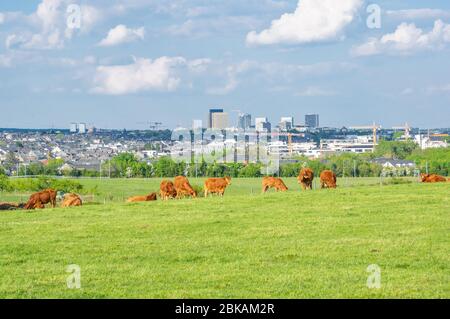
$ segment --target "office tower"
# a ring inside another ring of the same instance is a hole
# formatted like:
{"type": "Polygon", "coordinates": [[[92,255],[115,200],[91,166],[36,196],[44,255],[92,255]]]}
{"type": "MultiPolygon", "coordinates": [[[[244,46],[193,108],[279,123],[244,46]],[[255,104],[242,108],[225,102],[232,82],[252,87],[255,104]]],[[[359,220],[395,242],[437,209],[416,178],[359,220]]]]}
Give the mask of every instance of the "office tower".
{"type": "Polygon", "coordinates": [[[213,115],[219,113],[223,113],[223,109],[211,109],[209,110],[208,121],[208,128],[212,128],[213,120],[213,115]]]}
{"type": "Polygon", "coordinates": [[[256,131],[261,132],[266,131],[270,131],[271,129],[271,124],[266,117],[262,117],[258,118],[255,118],[255,127],[256,131]]]}
{"type": "Polygon", "coordinates": [[[317,114],[309,114],[305,115],[305,126],[312,128],[316,128],[319,127],[319,115],[317,114]]]}
{"type": "Polygon", "coordinates": [[[85,123],[79,123],[78,126],[78,133],[83,134],[85,134],[87,131],[87,127],[85,123]]]}
{"type": "Polygon", "coordinates": [[[195,119],[197,120],[193,120],[192,126],[193,130],[199,130],[203,128],[203,121],[201,120],[195,119]]]}
{"type": "Polygon", "coordinates": [[[293,129],[294,125],[294,118],[292,117],[282,117],[279,125],[280,129],[285,131],[293,129]]]}
{"type": "Polygon", "coordinates": [[[71,123],[70,126],[70,133],[76,133],[78,129],[78,127],[77,123],[71,123]]]}
{"type": "Polygon", "coordinates": [[[251,115],[249,114],[239,114],[238,124],[238,128],[241,129],[245,130],[250,128],[251,126],[251,115]]]}
{"type": "Polygon", "coordinates": [[[216,113],[212,113],[212,121],[211,128],[214,129],[226,129],[228,126],[228,115],[227,113],[223,113],[215,112],[216,113]]]}

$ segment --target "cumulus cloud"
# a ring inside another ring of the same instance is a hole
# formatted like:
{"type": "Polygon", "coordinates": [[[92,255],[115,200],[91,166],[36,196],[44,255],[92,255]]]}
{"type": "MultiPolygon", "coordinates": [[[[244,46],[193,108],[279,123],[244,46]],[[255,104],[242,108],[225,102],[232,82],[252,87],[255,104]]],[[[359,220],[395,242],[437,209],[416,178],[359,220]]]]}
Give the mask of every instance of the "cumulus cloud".
{"type": "Polygon", "coordinates": [[[125,43],[133,42],[139,40],[143,40],[145,35],[145,31],[144,27],[138,28],[136,29],[128,28],[124,25],[120,24],[122,25],[118,25],[109,31],[107,37],[102,40],[99,44],[101,46],[113,46],[125,43]]]}
{"type": "Polygon", "coordinates": [[[394,10],[389,10],[386,12],[389,17],[402,20],[408,20],[429,19],[450,18],[450,11],[441,9],[419,8],[421,9],[416,9],[394,10]]]}
{"type": "Polygon", "coordinates": [[[428,33],[418,27],[414,24],[403,23],[398,26],[395,32],[384,35],[380,38],[371,38],[364,44],[354,47],[352,50],[353,55],[358,56],[366,56],[382,54],[407,55],[418,51],[429,50],[439,50],[444,48],[450,41],[450,25],[445,23],[441,20],[435,21],[433,29],[428,33]]]}
{"type": "Polygon", "coordinates": [[[272,21],[270,28],[266,29],[259,33],[253,31],[248,34],[246,40],[248,45],[292,44],[299,44],[326,41],[335,40],[341,37],[346,26],[350,24],[354,19],[363,2],[362,0],[323,0],[319,1],[315,0],[299,0],[297,7],[294,13],[286,13],[276,20],[272,21]]]}
{"type": "Polygon", "coordinates": [[[12,21],[26,21],[27,26],[19,28],[12,34],[8,35],[7,40],[5,44],[8,49],[58,49],[64,47],[65,41],[70,40],[75,32],[86,33],[102,18],[99,10],[91,6],[85,5],[80,5],[80,20],[81,22],[80,29],[73,28],[67,22],[68,15],[67,10],[72,1],[68,0],[43,0],[39,4],[35,12],[28,15],[16,13],[8,13],[5,17],[12,21]]]}
{"type": "MultiPolygon", "coordinates": [[[[263,63],[252,60],[245,60],[238,63],[213,65],[207,73],[213,76],[216,72],[219,77],[225,80],[224,85],[209,87],[205,93],[215,95],[225,95],[230,93],[237,89],[240,84],[254,82],[259,84],[267,83],[272,91],[279,91],[280,85],[283,84],[283,91],[296,85],[300,79],[309,79],[320,78],[329,74],[334,73],[348,72],[355,69],[354,65],[346,63],[340,63],[328,62],[305,65],[277,63],[263,63]]],[[[304,96],[333,95],[336,93],[315,87],[311,87],[297,93],[304,96]]]]}
{"type": "Polygon", "coordinates": [[[12,58],[10,56],[4,55],[0,55],[0,68],[10,67],[12,64],[12,58]]]}
{"type": "Polygon", "coordinates": [[[429,94],[450,93],[450,83],[446,83],[448,84],[443,84],[435,86],[431,86],[426,89],[426,93],[429,94]]]}
{"type": "Polygon", "coordinates": [[[324,88],[311,86],[306,88],[295,93],[295,96],[308,97],[330,96],[333,96],[337,94],[337,92],[332,90],[322,89],[324,88]]]}
{"type": "Polygon", "coordinates": [[[142,58],[136,58],[134,63],[128,65],[110,66],[101,66],[97,67],[94,82],[94,87],[92,91],[94,93],[114,95],[120,95],[145,91],[174,91],[179,85],[181,80],[177,73],[176,67],[182,65],[186,65],[187,61],[181,57],[168,57],[164,56],[154,60],[142,58]]]}

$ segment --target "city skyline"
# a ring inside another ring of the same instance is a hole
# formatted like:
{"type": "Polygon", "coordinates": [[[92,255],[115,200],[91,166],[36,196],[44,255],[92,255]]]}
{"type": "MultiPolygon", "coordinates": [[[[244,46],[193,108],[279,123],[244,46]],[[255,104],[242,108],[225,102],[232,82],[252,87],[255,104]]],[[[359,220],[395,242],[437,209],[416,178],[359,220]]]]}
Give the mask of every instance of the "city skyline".
{"type": "Polygon", "coordinates": [[[0,128],[69,128],[70,123],[84,123],[107,129],[147,129],[146,121],[162,122],[165,128],[190,127],[193,119],[205,119],[205,112],[214,107],[225,109],[233,126],[238,122],[235,110],[257,117],[266,117],[276,126],[281,117],[303,118],[305,114],[320,114],[320,127],[366,126],[374,122],[385,127],[399,126],[407,122],[413,127],[426,128],[450,127],[450,80],[448,76],[450,39],[450,3],[442,0],[424,1],[400,1],[384,0],[373,3],[361,0],[325,1],[299,0],[229,1],[224,3],[201,0],[134,1],[36,0],[21,2],[6,0],[0,6],[0,128]],[[323,15],[324,24],[318,24],[307,17],[323,15]],[[379,22],[375,14],[380,9],[379,22]]]}

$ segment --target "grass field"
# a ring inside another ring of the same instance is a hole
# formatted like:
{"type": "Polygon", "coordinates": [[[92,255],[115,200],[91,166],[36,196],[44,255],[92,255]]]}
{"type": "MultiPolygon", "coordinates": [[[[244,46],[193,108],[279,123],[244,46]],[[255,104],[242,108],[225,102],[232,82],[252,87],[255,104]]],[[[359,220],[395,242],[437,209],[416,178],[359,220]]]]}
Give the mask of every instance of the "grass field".
{"type": "MultiPolygon", "coordinates": [[[[379,179],[350,179],[343,181],[338,189],[301,192],[294,179],[287,179],[290,192],[260,195],[260,179],[234,180],[224,198],[215,197],[204,199],[128,204],[121,202],[125,197],[157,190],[160,180],[82,180],[87,187],[98,185],[99,195],[82,208],[57,209],[29,212],[0,212],[0,298],[336,298],[450,298],[450,184],[423,185],[417,183],[381,186],[379,179]],[[77,263],[81,269],[81,289],[68,289],[66,283],[66,266],[77,263]],[[371,263],[381,267],[381,289],[368,289],[366,284],[369,274],[366,270],[371,263]]],[[[0,201],[16,199],[24,194],[0,194],[0,201]]],[[[193,180],[192,184],[201,185],[202,180],[193,180]]]]}

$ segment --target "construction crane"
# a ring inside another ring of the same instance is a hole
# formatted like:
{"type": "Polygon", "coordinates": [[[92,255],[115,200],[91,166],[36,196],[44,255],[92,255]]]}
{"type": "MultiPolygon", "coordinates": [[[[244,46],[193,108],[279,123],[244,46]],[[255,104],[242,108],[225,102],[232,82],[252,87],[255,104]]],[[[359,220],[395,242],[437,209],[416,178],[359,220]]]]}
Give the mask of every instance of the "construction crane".
{"type": "Polygon", "coordinates": [[[404,126],[400,126],[392,127],[392,129],[397,130],[404,130],[405,134],[405,136],[404,134],[406,140],[409,140],[411,136],[411,128],[408,123],[407,124],[406,122],[404,126]]]}
{"type": "Polygon", "coordinates": [[[294,136],[301,137],[305,137],[305,134],[301,133],[292,133],[286,132],[288,133],[280,132],[272,132],[274,133],[270,133],[274,136],[283,136],[288,138],[288,149],[290,154],[292,155],[293,153],[293,138],[294,136]]]}
{"type": "Polygon", "coordinates": [[[145,122],[137,122],[138,125],[144,125],[148,126],[151,130],[158,130],[163,127],[162,124],[164,123],[160,122],[154,122],[149,121],[145,122]]]}
{"type": "Polygon", "coordinates": [[[374,122],[373,125],[369,126],[353,126],[349,127],[349,129],[354,130],[372,130],[373,134],[373,143],[374,149],[377,144],[378,140],[377,133],[382,127],[374,122]]]}

